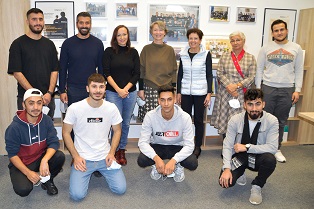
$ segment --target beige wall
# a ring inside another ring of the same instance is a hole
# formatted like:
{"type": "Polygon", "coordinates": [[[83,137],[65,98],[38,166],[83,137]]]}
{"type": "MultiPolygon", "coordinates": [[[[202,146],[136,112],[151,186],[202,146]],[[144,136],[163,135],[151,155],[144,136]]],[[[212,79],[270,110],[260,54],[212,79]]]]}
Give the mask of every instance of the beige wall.
{"type": "Polygon", "coordinates": [[[16,111],[16,104],[17,86],[16,81],[13,76],[8,76],[7,71],[9,48],[13,40],[20,36],[26,32],[26,24],[24,24],[26,19],[26,13],[30,6],[30,0],[0,0],[0,21],[2,28],[0,31],[0,44],[2,52],[0,54],[0,76],[1,80],[0,85],[0,155],[7,154],[5,150],[4,134],[7,127],[10,123],[16,111]]]}

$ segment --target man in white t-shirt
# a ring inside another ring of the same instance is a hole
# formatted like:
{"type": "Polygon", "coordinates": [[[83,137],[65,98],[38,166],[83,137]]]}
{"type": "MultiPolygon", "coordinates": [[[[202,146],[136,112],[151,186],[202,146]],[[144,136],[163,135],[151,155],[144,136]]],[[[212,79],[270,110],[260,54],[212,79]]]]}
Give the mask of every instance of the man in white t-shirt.
{"type": "Polygon", "coordinates": [[[118,108],[113,104],[104,100],[103,99],[105,91],[105,80],[103,76],[95,73],[88,78],[88,86],[86,87],[89,97],[81,101],[72,104],[67,111],[62,131],[63,138],[67,147],[73,158],[73,163],[70,176],[70,186],[69,191],[71,199],[78,201],[83,199],[87,194],[89,181],[93,172],[98,171],[105,177],[111,191],[118,194],[123,194],[126,190],[126,180],[120,165],[116,163],[114,155],[121,135],[121,124],[122,120],[118,108]],[[111,126],[114,132],[110,146],[108,139],[111,126]],[[75,135],[74,144],[71,136],[71,132],[73,128],[75,135]]]}

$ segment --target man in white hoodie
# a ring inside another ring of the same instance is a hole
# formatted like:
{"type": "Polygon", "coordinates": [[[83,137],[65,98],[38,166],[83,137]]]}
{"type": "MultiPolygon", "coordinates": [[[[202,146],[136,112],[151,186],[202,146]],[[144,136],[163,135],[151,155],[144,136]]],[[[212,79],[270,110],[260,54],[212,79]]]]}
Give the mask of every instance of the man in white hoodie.
{"type": "Polygon", "coordinates": [[[140,154],[137,161],[139,166],[142,167],[152,166],[152,170],[150,175],[152,179],[156,180],[160,179],[162,175],[164,176],[173,177],[175,182],[181,182],[185,179],[184,168],[191,170],[195,170],[198,165],[198,161],[195,155],[192,154],[194,149],[194,135],[191,117],[176,104],[174,87],[168,85],[159,88],[158,93],[158,100],[159,106],[147,113],[144,119],[142,126],[141,135],[138,144],[140,150],[140,154]],[[164,159],[170,159],[165,164],[164,159]]]}

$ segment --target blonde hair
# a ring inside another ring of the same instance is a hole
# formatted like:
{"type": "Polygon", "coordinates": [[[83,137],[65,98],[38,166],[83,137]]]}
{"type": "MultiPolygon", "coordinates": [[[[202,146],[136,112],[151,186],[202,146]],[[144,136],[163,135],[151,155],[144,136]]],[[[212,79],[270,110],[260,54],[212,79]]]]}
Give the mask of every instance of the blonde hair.
{"type": "Polygon", "coordinates": [[[244,42],[246,39],[246,38],[243,32],[237,31],[233,32],[229,35],[229,39],[230,41],[232,37],[236,36],[240,36],[244,42]]]}
{"type": "Polygon", "coordinates": [[[153,22],[150,26],[150,34],[152,34],[152,32],[154,25],[158,25],[159,29],[166,31],[165,32],[166,35],[168,31],[164,22],[162,21],[157,21],[153,22]]]}

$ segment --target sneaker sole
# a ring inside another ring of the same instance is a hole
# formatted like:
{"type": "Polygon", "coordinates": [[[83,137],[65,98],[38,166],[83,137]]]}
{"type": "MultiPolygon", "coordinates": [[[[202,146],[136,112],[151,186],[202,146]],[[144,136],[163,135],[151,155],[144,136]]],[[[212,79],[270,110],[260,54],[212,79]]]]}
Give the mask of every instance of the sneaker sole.
{"type": "Polygon", "coordinates": [[[242,186],[246,185],[247,182],[243,183],[241,183],[236,182],[238,185],[242,186]]]}
{"type": "Polygon", "coordinates": [[[258,205],[262,203],[261,201],[260,203],[254,202],[250,200],[250,203],[254,205],[258,205]]]}

